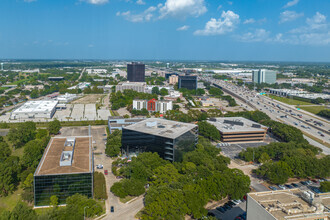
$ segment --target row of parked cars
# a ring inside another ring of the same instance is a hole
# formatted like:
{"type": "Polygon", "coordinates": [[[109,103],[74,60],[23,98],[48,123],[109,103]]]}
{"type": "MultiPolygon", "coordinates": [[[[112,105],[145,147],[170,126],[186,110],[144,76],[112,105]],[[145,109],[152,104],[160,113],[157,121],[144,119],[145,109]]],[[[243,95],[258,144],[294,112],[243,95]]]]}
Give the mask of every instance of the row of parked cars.
{"type": "Polygon", "coordinates": [[[246,196],[244,196],[243,201],[241,200],[231,200],[226,203],[223,205],[216,208],[216,210],[221,211],[219,212],[224,213],[228,210],[231,210],[231,208],[243,202],[244,200],[245,202],[246,196]]]}
{"type": "MultiPolygon", "coordinates": [[[[321,179],[315,179],[311,180],[301,181],[299,183],[295,183],[282,185],[273,186],[269,186],[270,189],[275,191],[276,190],[282,190],[296,188],[303,186],[301,185],[308,186],[314,183],[317,184],[321,182],[327,181],[328,180],[323,178],[321,179]]],[[[320,192],[318,188],[316,187],[310,187],[312,190],[318,193],[320,192]]]]}

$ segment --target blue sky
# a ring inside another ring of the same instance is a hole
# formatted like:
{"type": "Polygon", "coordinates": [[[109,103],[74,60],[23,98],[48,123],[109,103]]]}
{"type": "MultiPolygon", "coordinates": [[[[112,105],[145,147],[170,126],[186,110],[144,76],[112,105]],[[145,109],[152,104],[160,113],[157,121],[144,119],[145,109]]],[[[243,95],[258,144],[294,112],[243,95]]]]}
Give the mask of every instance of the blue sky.
{"type": "Polygon", "coordinates": [[[304,61],[330,61],[330,0],[174,0],[20,0],[0,0],[0,58],[45,59],[128,59],[141,60],[145,59],[158,60],[164,59],[173,60],[209,60],[304,61]]]}

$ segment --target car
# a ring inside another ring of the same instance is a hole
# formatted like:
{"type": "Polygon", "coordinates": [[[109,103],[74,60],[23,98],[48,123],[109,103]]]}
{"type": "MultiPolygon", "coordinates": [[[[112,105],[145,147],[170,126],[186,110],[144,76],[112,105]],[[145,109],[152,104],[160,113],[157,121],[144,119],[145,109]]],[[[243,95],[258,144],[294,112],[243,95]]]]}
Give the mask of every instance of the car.
{"type": "Polygon", "coordinates": [[[295,183],[292,183],[291,185],[296,188],[300,186],[299,185],[295,183]]]}
{"type": "Polygon", "coordinates": [[[306,186],[307,185],[308,185],[306,181],[300,181],[301,184],[306,186]]]}
{"type": "Polygon", "coordinates": [[[312,183],[312,181],[308,180],[306,181],[307,185],[313,184],[312,183]]]}
{"type": "Polygon", "coordinates": [[[103,169],[103,165],[101,164],[99,164],[95,167],[98,169],[103,169]]]}
{"type": "Polygon", "coordinates": [[[238,200],[232,200],[232,202],[236,205],[240,204],[239,203],[238,200]]]}
{"type": "Polygon", "coordinates": [[[279,188],[283,190],[285,190],[287,188],[283,185],[278,185],[279,188]]]}
{"type": "Polygon", "coordinates": [[[107,175],[108,175],[108,170],[104,170],[104,174],[107,175]]]}
{"type": "Polygon", "coordinates": [[[312,182],[317,183],[319,183],[319,181],[315,179],[312,179],[312,182]]]}
{"type": "Polygon", "coordinates": [[[232,207],[236,205],[237,204],[232,201],[229,201],[228,204],[232,207]]]}
{"type": "Polygon", "coordinates": [[[286,184],[285,187],[289,189],[292,189],[294,187],[292,185],[288,184],[286,184]]]}
{"type": "Polygon", "coordinates": [[[107,136],[107,134],[103,134],[103,136],[107,136]]]}
{"type": "Polygon", "coordinates": [[[230,210],[232,207],[228,204],[226,202],[225,207],[228,209],[226,210],[230,210]]]}
{"type": "Polygon", "coordinates": [[[114,206],[111,206],[110,210],[112,211],[110,212],[114,212],[114,206]]]}
{"type": "Polygon", "coordinates": [[[276,191],[277,189],[277,188],[273,186],[269,186],[269,187],[271,190],[276,191]]]}
{"type": "Polygon", "coordinates": [[[207,216],[211,216],[215,217],[215,214],[211,212],[208,212],[207,216]]]}
{"type": "Polygon", "coordinates": [[[222,207],[217,207],[216,210],[221,211],[219,212],[224,213],[226,210],[222,207]]]}

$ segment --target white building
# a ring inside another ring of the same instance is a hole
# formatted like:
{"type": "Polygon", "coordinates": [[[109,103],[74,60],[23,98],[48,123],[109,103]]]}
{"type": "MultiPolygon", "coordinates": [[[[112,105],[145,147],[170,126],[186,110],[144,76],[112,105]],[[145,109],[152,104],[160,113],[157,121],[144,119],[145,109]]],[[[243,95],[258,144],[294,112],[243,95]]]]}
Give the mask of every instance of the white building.
{"type": "Polygon", "coordinates": [[[83,90],[87,88],[92,84],[88,82],[81,82],[83,83],[79,83],[79,84],[68,88],[68,90],[79,89],[83,90]]]}
{"type": "Polygon", "coordinates": [[[12,112],[10,118],[11,119],[15,120],[16,119],[27,119],[42,118],[46,118],[51,119],[55,113],[56,109],[56,105],[58,104],[58,101],[52,100],[42,100],[40,101],[29,101],[25,103],[21,106],[12,112]]]}
{"type": "Polygon", "coordinates": [[[174,91],[170,91],[169,94],[169,95],[164,96],[164,99],[167,100],[177,100],[177,98],[181,98],[180,99],[182,98],[182,93],[172,90],[174,91]]]}
{"type": "Polygon", "coordinates": [[[86,69],[86,72],[89,74],[106,74],[107,73],[107,69],[86,69]]]}
{"type": "Polygon", "coordinates": [[[123,92],[125,90],[129,90],[129,89],[139,92],[145,92],[146,83],[144,82],[130,82],[126,81],[128,82],[123,82],[119,83],[116,87],[116,92],[120,91],[123,92]]]}
{"type": "Polygon", "coordinates": [[[59,96],[56,98],[59,103],[67,103],[72,101],[76,99],[77,97],[77,95],[75,94],[64,93],[66,94],[59,96]]]}
{"type": "Polygon", "coordinates": [[[164,101],[152,99],[150,100],[133,100],[133,109],[137,110],[141,110],[144,108],[148,110],[150,112],[152,112],[167,113],[165,112],[173,109],[173,105],[172,101],[170,101],[162,100],[164,101]]]}
{"type": "Polygon", "coordinates": [[[260,70],[253,70],[252,75],[252,81],[255,83],[259,83],[257,84],[263,83],[274,84],[276,81],[276,72],[272,70],[262,69],[258,69],[260,70]]]}
{"type": "Polygon", "coordinates": [[[168,90],[169,91],[170,91],[174,90],[174,87],[173,86],[169,86],[153,85],[149,85],[145,87],[145,93],[149,93],[150,94],[152,93],[152,89],[155,87],[158,87],[159,89],[160,90],[164,88],[168,90]]]}

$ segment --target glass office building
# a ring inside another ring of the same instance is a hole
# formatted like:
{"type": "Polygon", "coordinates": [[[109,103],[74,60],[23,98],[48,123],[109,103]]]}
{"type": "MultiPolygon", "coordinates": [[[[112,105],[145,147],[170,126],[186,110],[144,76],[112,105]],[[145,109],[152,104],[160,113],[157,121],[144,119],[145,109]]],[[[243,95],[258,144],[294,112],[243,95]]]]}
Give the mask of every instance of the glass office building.
{"type": "Polygon", "coordinates": [[[190,90],[194,89],[195,91],[197,88],[198,83],[197,82],[197,76],[179,76],[178,82],[178,86],[179,90],[181,88],[185,88],[190,90]]]}
{"type": "Polygon", "coordinates": [[[40,162],[34,174],[34,204],[36,207],[41,206],[46,206],[50,205],[50,197],[54,195],[57,196],[59,204],[65,204],[68,197],[78,193],[86,196],[89,198],[93,198],[93,157],[91,147],[91,137],[77,137],[73,138],[53,137],[50,141],[40,162]]]}
{"type": "Polygon", "coordinates": [[[122,129],[122,150],[125,155],[134,154],[138,154],[142,152],[156,152],[164,159],[172,161],[181,161],[184,153],[194,150],[197,142],[198,134],[198,127],[193,124],[184,123],[162,119],[152,118],[153,119],[148,119],[126,127],[122,129]]]}

